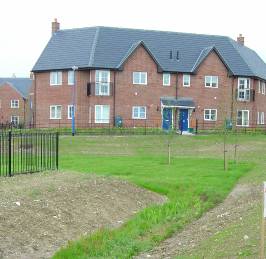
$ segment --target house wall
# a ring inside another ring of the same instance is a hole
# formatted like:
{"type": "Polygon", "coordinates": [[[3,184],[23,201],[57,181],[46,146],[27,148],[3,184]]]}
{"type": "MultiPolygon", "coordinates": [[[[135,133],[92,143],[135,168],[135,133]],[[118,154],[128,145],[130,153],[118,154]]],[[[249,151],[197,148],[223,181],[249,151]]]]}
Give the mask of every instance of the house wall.
{"type": "Polygon", "coordinates": [[[10,123],[11,121],[11,117],[12,115],[17,116],[19,116],[19,123],[27,123],[28,102],[22,98],[22,97],[13,87],[6,83],[0,86],[0,123],[3,124],[10,123]],[[19,100],[19,108],[11,108],[11,100],[19,100]]]}
{"type": "MultiPolygon", "coordinates": [[[[91,70],[77,71],[76,76],[77,88],[77,93],[76,97],[77,107],[76,119],[77,127],[88,127],[93,126],[108,127],[109,124],[95,124],[95,105],[110,105],[110,124],[112,126],[114,122],[114,116],[118,115],[122,117],[124,126],[132,127],[135,126],[148,126],[161,127],[161,108],[160,97],[175,97],[177,92],[178,97],[193,97],[195,104],[195,111],[192,112],[190,120],[194,121],[198,118],[199,124],[207,128],[220,127],[226,117],[236,119],[236,113],[237,109],[246,109],[250,110],[250,124],[255,125],[257,121],[257,111],[264,111],[266,117],[266,96],[257,93],[257,80],[251,79],[251,88],[256,88],[255,102],[240,102],[235,100],[235,91],[237,88],[238,80],[234,77],[230,77],[226,67],[215,52],[210,53],[199,67],[196,74],[191,76],[191,82],[190,87],[183,87],[183,73],[171,73],[171,86],[163,86],[163,74],[158,72],[157,65],[147,51],[141,45],[128,59],[125,64],[122,71],[111,71],[111,82],[115,90],[111,96],[87,96],[87,82],[95,83],[95,70],[91,70]],[[146,106],[147,112],[147,120],[132,120],[132,106],[146,106]],[[137,72],[148,72],[148,81],[147,85],[133,85],[132,73],[137,72]],[[205,88],[205,75],[219,76],[219,81],[218,88],[205,88]],[[217,109],[218,113],[216,122],[210,122],[204,121],[204,109],[217,109]]],[[[67,71],[63,71],[63,82],[61,86],[50,86],[50,72],[45,72],[35,73],[35,79],[36,127],[60,127],[71,126],[71,120],[67,120],[67,106],[72,103],[73,86],[67,85],[67,71]],[[50,105],[62,105],[62,120],[50,120],[50,105]]]]}

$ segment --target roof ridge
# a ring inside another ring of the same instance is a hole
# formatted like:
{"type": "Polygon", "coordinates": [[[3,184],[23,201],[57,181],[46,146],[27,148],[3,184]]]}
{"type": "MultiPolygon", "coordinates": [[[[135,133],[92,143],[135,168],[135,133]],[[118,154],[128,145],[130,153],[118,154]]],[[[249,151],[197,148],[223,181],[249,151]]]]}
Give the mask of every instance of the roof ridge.
{"type": "MultiPolygon", "coordinates": [[[[193,72],[196,66],[197,65],[200,58],[203,53],[203,51],[207,50],[206,49],[211,47],[212,46],[204,48],[203,48],[200,53],[192,68],[191,71],[192,72],[193,72]]],[[[211,50],[213,47],[210,49],[211,50]]]]}
{"type": "Polygon", "coordinates": [[[91,49],[91,54],[89,60],[88,66],[91,67],[94,62],[95,51],[99,36],[100,27],[95,27],[96,29],[95,35],[93,41],[93,43],[91,49]]]}
{"type": "Polygon", "coordinates": [[[14,86],[11,82],[6,81],[2,81],[4,82],[0,83],[0,87],[1,87],[5,84],[9,85],[9,86],[15,90],[17,93],[18,91],[18,94],[22,96],[22,97],[26,99],[26,96],[23,94],[21,90],[14,86]]]}
{"type": "Polygon", "coordinates": [[[93,26],[89,27],[72,28],[68,29],[61,29],[58,31],[65,31],[78,30],[82,30],[96,28],[100,28],[98,29],[105,28],[110,29],[127,30],[131,30],[149,32],[156,32],[174,34],[192,35],[203,36],[209,36],[216,37],[229,38],[228,36],[222,35],[209,34],[199,33],[185,32],[181,32],[165,30],[159,30],[135,28],[120,27],[110,26],[93,26]]]}

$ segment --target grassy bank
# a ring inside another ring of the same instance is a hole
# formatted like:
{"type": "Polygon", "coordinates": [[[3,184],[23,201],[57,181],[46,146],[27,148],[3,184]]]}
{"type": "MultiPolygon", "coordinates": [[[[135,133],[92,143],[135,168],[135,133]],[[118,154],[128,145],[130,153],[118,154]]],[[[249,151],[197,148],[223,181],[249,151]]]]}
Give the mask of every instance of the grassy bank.
{"type": "MultiPolygon", "coordinates": [[[[79,137],[75,138],[65,137],[61,138],[61,151],[60,162],[62,170],[74,171],[118,177],[132,182],[142,187],[167,196],[169,201],[164,205],[147,208],[138,214],[118,229],[113,230],[107,229],[101,230],[76,242],[72,242],[66,247],[57,252],[54,258],[86,258],[97,257],[120,258],[129,258],[139,252],[150,248],[192,220],[200,216],[204,212],[224,199],[236,182],[251,166],[247,164],[240,164],[236,166],[231,163],[227,172],[223,171],[223,160],[204,153],[197,152],[202,148],[206,149],[218,141],[220,141],[220,137],[215,136],[191,138],[170,136],[144,136],[142,137],[79,137]],[[171,165],[167,165],[167,143],[170,139],[172,155],[171,165]]],[[[218,150],[219,156],[222,152],[219,146],[218,150]]],[[[227,142],[233,142],[233,138],[227,142]]]]}

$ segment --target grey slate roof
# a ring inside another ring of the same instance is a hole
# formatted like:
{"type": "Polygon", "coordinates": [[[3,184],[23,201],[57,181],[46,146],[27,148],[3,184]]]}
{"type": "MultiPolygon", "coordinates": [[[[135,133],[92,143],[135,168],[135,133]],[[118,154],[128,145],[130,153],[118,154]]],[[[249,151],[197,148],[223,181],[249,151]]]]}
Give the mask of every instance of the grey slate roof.
{"type": "Polygon", "coordinates": [[[177,99],[173,97],[160,97],[161,101],[164,106],[175,107],[188,107],[195,108],[195,104],[193,100],[193,98],[185,97],[178,97],[177,99]]]}
{"type": "Polygon", "coordinates": [[[0,78],[0,88],[3,84],[7,83],[8,84],[16,90],[21,94],[23,98],[27,98],[30,92],[30,91],[32,84],[32,80],[29,78],[0,78]]]}
{"type": "Polygon", "coordinates": [[[256,52],[240,44],[228,37],[224,36],[220,36],[196,34],[159,31],[132,29],[105,27],[92,27],[87,28],[64,30],[60,30],[53,35],[32,70],[35,71],[40,71],[62,69],[69,69],[74,65],[80,68],[101,68],[118,69],[125,58],[141,41],[158,62],[163,71],[193,73],[193,69],[198,61],[203,60],[212,48],[216,49],[223,61],[234,75],[249,76],[259,77],[266,80],[266,65],[256,52]],[[171,50],[173,54],[173,59],[168,58],[171,50]],[[179,53],[179,60],[176,59],[177,50],[179,53]]]}

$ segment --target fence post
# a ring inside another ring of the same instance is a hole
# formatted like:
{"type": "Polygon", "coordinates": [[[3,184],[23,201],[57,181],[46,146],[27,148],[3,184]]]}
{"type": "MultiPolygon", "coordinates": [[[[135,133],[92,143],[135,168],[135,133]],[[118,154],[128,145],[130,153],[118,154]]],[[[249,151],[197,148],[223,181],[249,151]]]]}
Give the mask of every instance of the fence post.
{"type": "Polygon", "coordinates": [[[58,171],[59,165],[59,132],[56,132],[56,168],[58,171]]]}
{"type": "Polygon", "coordinates": [[[196,119],[196,125],[195,134],[198,134],[198,119],[196,119]]]}
{"type": "Polygon", "coordinates": [[[9,130],[8,135],[8,174],[10,178],[12,175],[12,150],[11,151],[12,145],[12,134],[11,130],[9,130]]]}
{"type": "Polygon", "coordinates": [[[145,118],[145,135],[147,135],[147,120],[145,118]]]}

